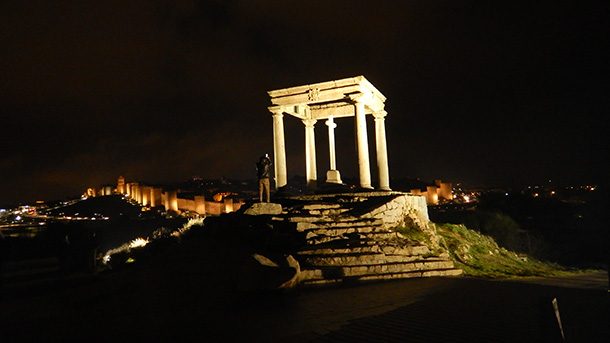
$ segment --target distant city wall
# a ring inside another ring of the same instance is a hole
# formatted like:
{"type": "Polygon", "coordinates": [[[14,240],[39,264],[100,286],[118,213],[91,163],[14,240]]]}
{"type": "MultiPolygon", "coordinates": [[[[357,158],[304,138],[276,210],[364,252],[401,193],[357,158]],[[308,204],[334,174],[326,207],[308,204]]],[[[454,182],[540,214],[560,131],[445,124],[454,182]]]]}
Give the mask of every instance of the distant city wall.
{"type": "Polygon", "coordinates": [[[122,194],[135,201],[142,206],[151,208],[158,207],[163,207],[165,211],[170,211],[178,213],[185,212],[192,212],[202,215],[218,215],[231,212],[236,211],[244,204],[244,201],[226,197],[223,193],[218,194],[218,201],[206,201],[204,195],[195,195],[191,197],[181,197],[179,190],[165,189],[160,187],[141,184],[138,182],[126,182],[125,177],[119,176],[116,187],[105,185],[99,188],[88,188],[83,195],[88,197],[112,195],[113,194],[122,194]]]}
{"type": "Polygon", "coordinates": [[[452,183],[444,182],[440,180],[435,180],[435,184],[426,186],[425,192],[418,188],[412,189],[410,191],[411,194],[416,195],[422,195],[425,197],[427,205],[434,205],[439,204],[440,201],[444,200],[449,201],[453,200],[453,188],[452,183]]]}

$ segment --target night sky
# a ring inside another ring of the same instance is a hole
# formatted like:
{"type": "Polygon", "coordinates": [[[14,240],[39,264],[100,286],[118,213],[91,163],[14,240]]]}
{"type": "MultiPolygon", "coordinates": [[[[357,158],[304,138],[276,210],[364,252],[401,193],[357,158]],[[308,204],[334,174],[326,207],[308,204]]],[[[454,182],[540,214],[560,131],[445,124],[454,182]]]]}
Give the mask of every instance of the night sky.
{"type": "MultiPolygon", "coordinates": [[[[386,124],[391,178],[407,177],[431,180],[437,178],[474,185],[514,186],[532,183],[598,183],[607,177],[608,81],[609,8],[606,2],[516,1],[496,2],[442,1],[3,1],[0,5],[0,83],[1,153],[0,204],[41,199],[51,200],[79,194],[88,186],[114,183],[119,174],[128,179],[162,183],[180,181],[195,176],[207,178],[255,178],[254,163],[262,153],[273,153],[269,90],[363,75],[388,98],[386,124]]],[[[301,121],[285,116],[289,176],[304,175],[304,130],[301,121]]],[[[344,176],[357,176],[352,118],[337,120],[338,166],[344,176]]],[[[319,179],[328,168],[326,127],[320,121],[316,126],[319,179]]],[[[373,175],[375,171],[373,120],[368,121],[373,175]]]]}

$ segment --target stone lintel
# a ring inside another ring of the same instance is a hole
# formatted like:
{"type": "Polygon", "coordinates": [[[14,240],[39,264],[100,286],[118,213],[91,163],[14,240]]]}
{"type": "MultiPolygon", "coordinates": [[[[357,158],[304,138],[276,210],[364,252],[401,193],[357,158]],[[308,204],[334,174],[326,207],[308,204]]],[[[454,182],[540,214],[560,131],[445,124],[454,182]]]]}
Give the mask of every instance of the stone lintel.
{"type": "Polygon", "coordinates": [[[386,98],[367,80],[362,76],[355,77],[301,86],[269,91],[268,93],[271,98],[272,104],[284,106],[305,105],[309,105],[328,102],[345,101],[348,94],[358,93],[371,94],[373,99],[377,99],[376,102],[385,102],[386,98]]]}

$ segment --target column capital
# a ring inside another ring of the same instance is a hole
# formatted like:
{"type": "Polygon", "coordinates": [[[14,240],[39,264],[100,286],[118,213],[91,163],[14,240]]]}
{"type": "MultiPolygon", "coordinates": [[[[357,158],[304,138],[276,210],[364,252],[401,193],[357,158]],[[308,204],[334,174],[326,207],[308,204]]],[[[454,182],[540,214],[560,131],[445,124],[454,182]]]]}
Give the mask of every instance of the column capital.
{"type": "Polygon", "coordinates": [[[383,120],[387,115],[387,112],[384,110],[379,111],[373,112],[373,115],[376,120],[379,119],[383,120]]]}
{"type": "Polygon", "coordinates": [[[334,119],[333,117],[329,117],[325,122],[325,123],[329,128],[333,128],[333,129],[337,127],[337,125],[334,121],[334,119]]]}
{"type": "Polygon", "coordinates": [[[303,119],[302,121],[305,125],[306,128],[313,128],[315,124],[318,121],[315,119],[303,119]]]}
{"type": "Polygon", "coordinates": [[[283,107],[279,106],[272,106],[268,107],[268,109],[273,115],[274,116],[283,116],[283,111],[284,113],[283,107]]]}

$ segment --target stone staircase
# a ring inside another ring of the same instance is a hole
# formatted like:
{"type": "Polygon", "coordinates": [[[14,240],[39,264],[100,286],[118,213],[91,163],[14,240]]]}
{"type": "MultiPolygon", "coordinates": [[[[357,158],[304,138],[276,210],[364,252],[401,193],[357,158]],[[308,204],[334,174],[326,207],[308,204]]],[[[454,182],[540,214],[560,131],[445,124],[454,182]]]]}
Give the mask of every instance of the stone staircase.
{"type": "Polygon", "coordinates": [[[283,205],[284,210],[281,215],[273,217],[274,222],[283,224],[290,223],[301,239],[301,244],[293,254],[302,268],[299,277],[301,285],[308,286],[363,281],[399,279],[418,277],[441,276],[456,276],[462,273],[462,269],[456,269],[448,254],[437,247],[430,247],[431,244],[410,239],[388,226],[384,213],[378,209],[394,198],[390,196],[385,199],[358,196],[338,199],[324,198],[293,199],[283,205]]]}

